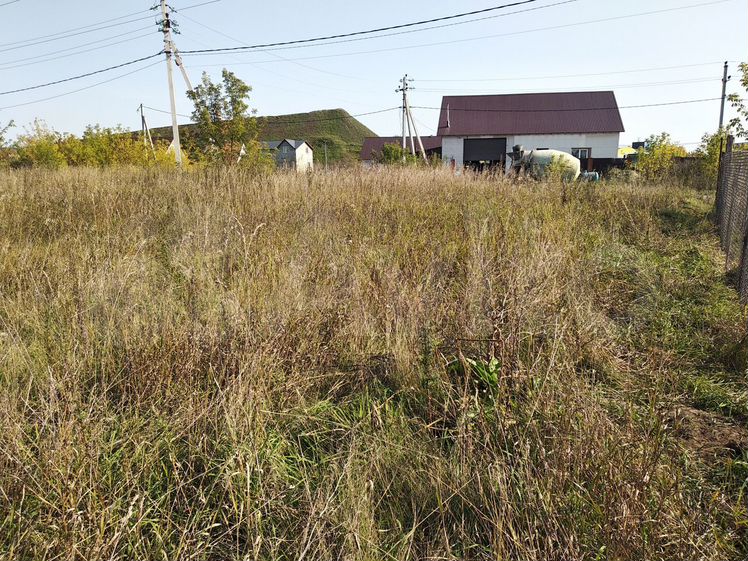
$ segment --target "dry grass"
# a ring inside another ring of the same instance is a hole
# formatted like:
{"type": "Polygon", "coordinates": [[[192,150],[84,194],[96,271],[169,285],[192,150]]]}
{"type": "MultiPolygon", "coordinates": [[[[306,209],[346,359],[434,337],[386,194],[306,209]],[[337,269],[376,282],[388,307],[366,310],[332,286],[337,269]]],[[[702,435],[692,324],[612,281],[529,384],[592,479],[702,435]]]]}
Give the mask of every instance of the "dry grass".
{"type": "Polygon", "coordinates": [[[714,448],[707,457],[690,445],[679,411],[698,407],[734,430],[748,415],[740,378],[745,317],[720,272],[720,257],[706,216],[709,195],[667,187],[575,187],[561,196],[560,186],[507,184],[431,171],[348,172],[255,178],[224,170],[183,176],[164,172],[71,170],[57,173],[21,172],[0,174],[0,559],[276,560],[495,559],[549,560],[616,559],[741,559],[746,553],[745,451],[714,448]]]}

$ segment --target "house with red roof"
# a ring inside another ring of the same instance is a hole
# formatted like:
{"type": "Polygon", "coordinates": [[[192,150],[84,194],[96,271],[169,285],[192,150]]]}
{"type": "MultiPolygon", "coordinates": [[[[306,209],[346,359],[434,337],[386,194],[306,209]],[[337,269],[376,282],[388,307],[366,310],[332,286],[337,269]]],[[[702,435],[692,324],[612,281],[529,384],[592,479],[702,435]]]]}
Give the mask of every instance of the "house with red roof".
{"type": "Polygon", "coordinates": [[[507,155],[515,145],[522,145],[524,150],[553,149],[569,153],[583,160],[617,158],[620,136],[624,128],[615,95],[612,91],[594,92],[547,93],[492,95],[449,96],[443,97],[438,126],[438,136],[442,138],[442,160],[458,168],[469,167],[480,169],[505,165],[507,155]]]}
{"type": "MultiPolygon", "coordinates": [[[[516,145],[521,145],[525,151],[552,149],[569,153],[582,160],[585,169],[593,169],[593,164],[618,158],[620,134],[625,131],[614,91],[598,91],[593,92],[538,93],[522,94],[447,96],[442,99],[437,136],[422,137],[427,154],[439,154],[445,163],[455,168],[487,169],[506,166],[508,155],[516,145]]],[[[361,157],[364,162],[373,163],[385,144],[401,144],[401,137],[365,138],[361,157]]]]}

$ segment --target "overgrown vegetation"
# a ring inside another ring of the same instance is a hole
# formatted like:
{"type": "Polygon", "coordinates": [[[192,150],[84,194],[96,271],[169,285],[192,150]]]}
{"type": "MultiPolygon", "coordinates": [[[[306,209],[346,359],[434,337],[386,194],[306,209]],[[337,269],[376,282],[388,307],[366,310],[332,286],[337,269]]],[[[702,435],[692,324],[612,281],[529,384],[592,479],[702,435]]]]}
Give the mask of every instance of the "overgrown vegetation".
{"type": "Polygon", "coordinates": [[[748,137],[748,104],[743,96],[748,92],[748,63],[742,62],[739,66],[740,77],[739,82],[744,93],[739,93],[735,92],[729,95],[728,98],[732,106],[738,114],[728,123],[728,130],[738,137],[743,138],[748,137]]]}
{"type": "Polygon", "coordinates": [[[709,218],[711,194],[668,186],[576,185],[564,191],[555,183],[520,185],[427,169],[258,176],[237,168],[188,173],[73,168],[61,171],[5,172],[0,177],[0,386],[0,559],[310,559],[743,560],[748,552],[745,360],[745,314],[722,272],[722,260],[709,218]]]}
{"type": "Polygon", "coordinates": [[[676,157],[684,157],[687,153],[683,147],[673,142],[669,134],[664,132],[657,135],[651,135],[646,141],[646,148],[639,150],[637,157],[636,169],[647,180],[664,180],[671,179],[674,167],[676,157]]]}
{"type": "Polygon", "coordinates": [[[382,148],[381,152],[377,155],[377,162],[381,164],[390,165],[395,165],[414,166],[419,164],[424,161],[419,156],[415,155],[408,149],[403,149],[401,145],[393,144],[385,144],[382,148]]]}
{"type": "MultiPolygon", "coordinates": [[[[168,152],[168,142],[157,142],[152,148],[121,127],[109,128],[97,126],[88,126],[81,137],[56,131],[43,122],[38,120],[31,125],[11,143],[4,145],[0,134],[0,168],[29,168],[34,167],[54,170],[70,166],[107,167],[126,165],[136,165],[142,167],[174,167],[174,156],[168,152]]],[[[0,133],[5,133],[9,128],[5,128],[0,133]]]]}

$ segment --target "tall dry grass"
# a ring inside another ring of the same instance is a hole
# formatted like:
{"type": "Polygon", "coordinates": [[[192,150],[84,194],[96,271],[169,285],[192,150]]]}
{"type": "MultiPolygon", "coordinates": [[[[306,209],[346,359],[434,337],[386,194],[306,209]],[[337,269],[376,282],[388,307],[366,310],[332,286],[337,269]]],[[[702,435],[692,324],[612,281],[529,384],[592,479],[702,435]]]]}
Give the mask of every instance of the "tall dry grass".
{"type": "MultiPolygon", "coordinates": [[[[667,187],[579,186],[564,193],[555,185],[515,185],[478,177],[457,178],[439,171],[332,172],[328,174],[251,177],[227,170],[185,174],[149,171],[68,170],[60,172],[25,171],[0,175],[0,559],[274,560],[491,559],[736,559],[745,551],[744,500],[712,477],[699,458],[681,445],[669,419],[682,397],[667,350],[658,356],[632,336],[633,308],[653,289],[636,276],[636,256],[667,249],[676,235],[663,228],[662,213],[693,194],[667,187]],[[495,358],[496,383],[478,380],[468,362],[495,358]]],[[[739,306],[725,295],[730,312],[719,328],[730,336],[740,330],[739,306]]],[[[714,245],[704,253],[716,263],[714,245]]]]}

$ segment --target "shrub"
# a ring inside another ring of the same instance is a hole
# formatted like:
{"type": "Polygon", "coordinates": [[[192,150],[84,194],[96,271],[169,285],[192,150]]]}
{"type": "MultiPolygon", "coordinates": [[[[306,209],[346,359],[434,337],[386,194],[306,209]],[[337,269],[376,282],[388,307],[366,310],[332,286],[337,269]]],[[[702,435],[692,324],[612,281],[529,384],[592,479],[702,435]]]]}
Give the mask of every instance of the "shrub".
{"type": "Polygon", "coordinates": [[[653,135],[648,138],[646,142],[646,148],[639,150],[636,167],[637,171],[647,180],[655,180],[669,178],[673,172],[674,166],[675,158],[681,156],[686,156],[687,152],[683,147],[674,143],[668,133],[664,132],[658,135],[653,135]]]}
{"type": "Polygon", "coordinates": [[[702,138],[701,144],[694,154],[700,157],[699,166],[700,175],[699,181],[709,186],[714,186],[716,182],[719,167],[720,155],[720,149],[724,149],[726,144],[727,134],[724,130],[712,134],[706,133],[702,138]]]}
{"type": "MultiPolygon", "coordinates": [[[[67,166],[108,167],[125,165],[170,167],[175,165],[174,155],[168,150],[168,142],[157,142],[152,149],[121,126],[110,128],[97,125],[89,125],[81,137],[55,131],[37,119],[26,132],[17,139],[12,148],[6,151],[8,164],[14,167],[37,167],[49,169],[57,169],[67,166]]],[[[184,153],[183,158],[189,163],[188,156],[184,153]]]]}
{"type": "Polygon", "coordinates": [[[67,160],[60,144],[70,140],[67,136],[56,132],[47,126],[43,121],[37,120],[17,140],[15,144],[15,157],[12,163],[13,167],[39,167],[47,169],[58,169],[67,165],[67,160]]]}

